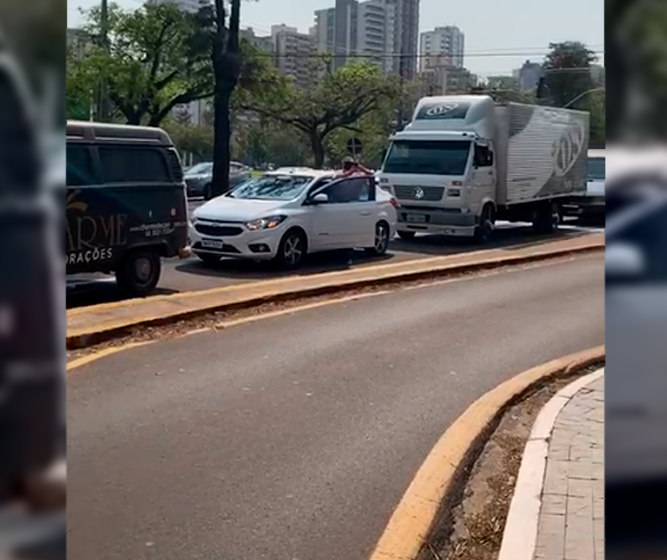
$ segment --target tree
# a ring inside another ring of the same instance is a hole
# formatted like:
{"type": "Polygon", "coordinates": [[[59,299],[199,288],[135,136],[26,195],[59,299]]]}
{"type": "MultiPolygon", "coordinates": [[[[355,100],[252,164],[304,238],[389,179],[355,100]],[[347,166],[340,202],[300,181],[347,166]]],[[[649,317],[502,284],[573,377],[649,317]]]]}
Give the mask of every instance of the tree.
{"type": "MultiPolygon", "coordinates": [[[[107,84],[109,97],[116,109],[122,113],[128,124],[146,124],[157,127],[176,106],[213,96],[213,78],[208,52],[201,50],[193,39],[198,33],[196,17],[184,12],[173,3],[147,4],[134,11],[125,11],[114,5],[109,6],[109,52],[97,45],[89,49],[80,63],[85,64],[94,75],[97,84],[104,80],[107,84]]],[[[100,37],[100,10],[96,8],[87,11],[88,22],[84,29],[93,37],[100,37]]]]}
{"type": "Polygon", "coordinates": [[[581,42],[573,41],[558,43],[549,44],[550,51],[543,65],[544,75],[544,92],[551,105],[562,108],[585,92],[595,88],[590,70],[591,66],[597,59],[596,55],[581,42]]]}
{"type": "Polygon", "coordinates": [[[366,63],[355,63],[344,67],[333,73],[326,73],[311,90],[300,89],[291,83],[275,89],[272,95],[248,100],[243,105],[245,109],[253,111],[278,123],[292,127],[305,135],[312,151],[315,167],[322,168],[325,159],[327,138],[334,132],[342,129],[359,133],[361,130],[358,124],[362,118],[378,110],[386,100],[396,97],[400,91],[399,83],[390,78],[385,78],[377,67],[366,63]]]}

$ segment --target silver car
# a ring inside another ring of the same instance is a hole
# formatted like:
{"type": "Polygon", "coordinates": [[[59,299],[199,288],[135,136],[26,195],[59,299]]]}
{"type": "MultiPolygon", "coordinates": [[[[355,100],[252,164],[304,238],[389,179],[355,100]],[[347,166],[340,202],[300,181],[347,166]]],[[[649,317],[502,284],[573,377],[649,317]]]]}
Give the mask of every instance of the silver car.
{"type": "MultiPolygon", "coordinates": [[[[185,172],[184,176],[187,188],[187,194],[189,198],[198,197],[203,197],[208,201],[212,196],[212,184],[213,162],[202,162],[192,167],[185,172]]],[[[231,162],[230,167],[230,189],[235,187],[251,178],[251,172],[250,168],[241,163],[235,162],[231,162]]]]}

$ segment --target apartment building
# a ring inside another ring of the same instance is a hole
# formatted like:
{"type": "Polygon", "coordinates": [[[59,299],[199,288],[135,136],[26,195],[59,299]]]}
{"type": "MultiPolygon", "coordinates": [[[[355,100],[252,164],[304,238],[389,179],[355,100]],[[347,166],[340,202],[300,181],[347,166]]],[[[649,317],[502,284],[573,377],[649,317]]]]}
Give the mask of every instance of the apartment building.
{"type": "Polygon", "coordinates": [[[272,25],[271,34],[276,66],[279,72],[294,79],[296,86],[307,88],[312,85],[315,75],[314,55],[316,54],[316,42],[311,34],[300,33],[297,28],[283,25],[272,25]]]}
{"type": "Polygon", "coordinates": [[[395,55],[393,67],[393,73],[398,75],[407,80],[413,80],[417,74],[418,66],[419,32],[420,0],[386,0],[387,4],[393,7],[395,15],[395,24],[392,45],[392,51],[395,55]]]}
{"type": "Polygon", "coordinates": [[[420,71],[424,71],[430,68],[442,66],[449,66],[453,68],[464,68],[464,51],[465,37],[463,32],[456,26],[437,27],[434,30],[422,33],[420,37],[420,71]]]}
{"type": "Polygon", "coordinates": [[[393,0],[369,0],[362,2],[355,0],[336,0],[336,7],[316,11],[313,34],[318,52],[327,52],[333,55],[334,69],[340,68],[353,59],[360,58],[376,64],[387,74],[394,72],[398,73],[397,38],[397,10],[393,0]]]}

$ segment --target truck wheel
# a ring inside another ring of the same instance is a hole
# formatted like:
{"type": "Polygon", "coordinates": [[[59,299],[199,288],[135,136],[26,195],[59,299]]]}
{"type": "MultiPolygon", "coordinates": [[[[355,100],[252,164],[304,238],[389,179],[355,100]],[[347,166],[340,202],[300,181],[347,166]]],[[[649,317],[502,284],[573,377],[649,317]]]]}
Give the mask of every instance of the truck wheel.
{"type": "Polygon", "coordinates": [[[494,231],[495,218],[493,207],[488,203],[483,209],[480,219],[480,223],[475,229],[475,239],[478,243],[485,244],[490,241],[494,231]]]}
{"type": "Polygon", "coordinates": [[[416,234],[416,232],[410,231],[398,231],[398,236],[402,239],[406,240],[410,240],[414,238],[416,234]]]}
{"type": "Polygon", "coordinates": [[[561,220],[561,214],[559,206],[556,204],[548,204],[538,210],[533,222],[533,228],[536,232],[544,234],[551,234],[557,231],[559,225],[561,220]]]}
{"type": "Polygon", "coordinates": [[[161,262],[160,257],[155,249],[145,248],[147,249],[139,249],[129,252],[124,258],[116,272],[116,276],[117,282],[122,292],[129,296],[144,296],[152,292],[156,287],[160,277],[161,271],[161,262]]]}

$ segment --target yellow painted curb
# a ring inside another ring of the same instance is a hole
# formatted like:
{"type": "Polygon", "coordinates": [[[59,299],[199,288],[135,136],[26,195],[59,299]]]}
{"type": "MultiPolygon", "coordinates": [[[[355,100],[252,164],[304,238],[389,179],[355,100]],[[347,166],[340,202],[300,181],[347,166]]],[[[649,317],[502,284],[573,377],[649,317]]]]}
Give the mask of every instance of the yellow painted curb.
{"type": "Polygon", "coordinates": [[[436,444],[418,471],[390,519],[369,560],[418,560],[436,519],[441,523],[448,523],[448,506],[455,499],[466,471],[475,461],[477,453],[506,409],[533,388],[554,377],[571,373],[605,359],[605,346],[596,348],[555,360],[528,370],[503,383],[477,400],[454,422],[436,444]]]}
{"type": "Polygon", "coordinates": [[[508,250],[493,250],[472,254],[454,255],[337,272],[326,273],[304,277],[290,277],[274,280],[216,288],[209,290],[153,297],[142,300],[130,300],[68,310],[67,349],[83,348],[122,335],[139,326],[162,325],[216,311],[244,309],[267,303],[293,300],[298,298],[337,294],[342,291],[403,281],[426,279],[514,265],[525,264],[548,259],[604,250],[604,240],[602,236],[591,235],[590,237],[556,241],[551,244],[508,250]]]}

